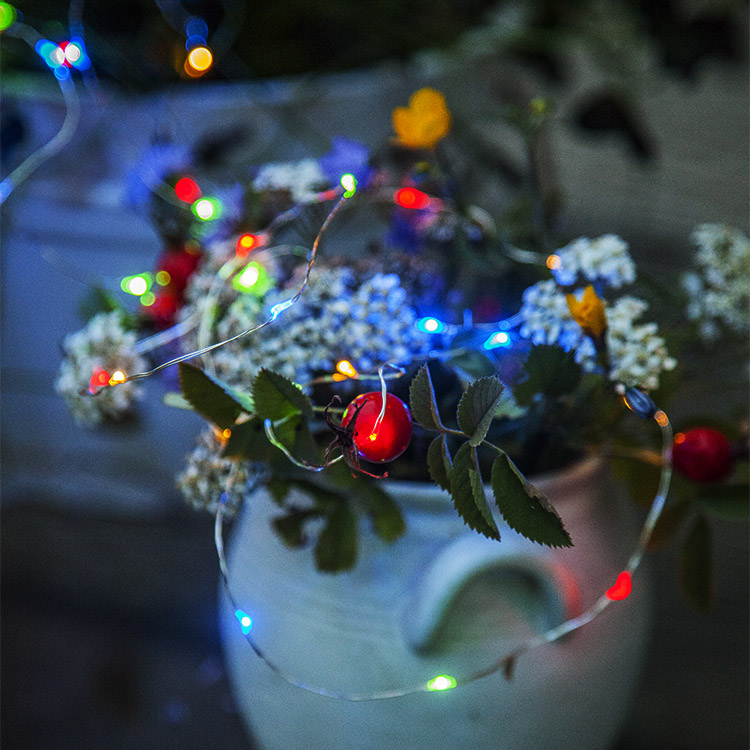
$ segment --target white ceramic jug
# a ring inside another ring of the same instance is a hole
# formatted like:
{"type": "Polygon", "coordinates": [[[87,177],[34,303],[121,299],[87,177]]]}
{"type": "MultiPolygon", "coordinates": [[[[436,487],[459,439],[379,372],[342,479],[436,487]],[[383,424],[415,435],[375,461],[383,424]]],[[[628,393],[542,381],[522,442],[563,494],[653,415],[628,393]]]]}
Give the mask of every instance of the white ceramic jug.
{"type": "MultiPolygon", "coordinates": [[[[363,533],[359,562],[352,572],[328,576],[315,571],[310,550],[287,550],[269,529],[269,519],[280,511],[263,493],[250,498],[234,532],[229,557],[230,581],[239,606],[253,618],[253,640],[281,669],[302,680],[337,691],[363,693],[420,684],[439,674],[460,676],[489,665],[532,634],[540,632],[587,608],[615,581],[637,537],[637,526],[600,461],[591,458],[560,474],[536,482],[554,503],[573,539],[574,549],[553,550],[532,544],[501,524],[502,543],[482,538],[463,525],[446,494],[432,485],[395,482],[384,484],[403,509],[409,527],[405,536],[391,547],[363,533]]],[[[220,604],[226,659],[237,704],[257,745],[264,750],[434,749],[460,746],[480,750],[511,748],[518,750],[580,750],[609,747],[627,710],[642,662],[649,619],[648,581],[642,567],[634,578],[632,595],[608,607],[596,620],[555,643],[539,647],[519,658],[511,681],[497,673],[456,689],[357,704],[311,693],[285,682],[257,657],[243,637],[232,607],[223,595],[220,604]]]]}

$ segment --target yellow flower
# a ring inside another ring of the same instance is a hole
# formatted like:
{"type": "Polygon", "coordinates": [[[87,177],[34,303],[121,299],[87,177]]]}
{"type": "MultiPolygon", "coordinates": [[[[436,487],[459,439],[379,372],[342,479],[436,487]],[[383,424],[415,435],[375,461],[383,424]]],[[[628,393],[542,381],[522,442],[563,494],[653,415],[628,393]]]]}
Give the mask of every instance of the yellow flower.
{"type": "Polygon", "coordinates": [[[607,320],[603,302],[596,293],[592,285],[588,285],[584,291],[583,297],[580,301],[572,294],[566,294],[566,301],[569,309],[574,319],[581,327],[586,335],[596,339],[601,337],[607,327],[607,320]]]}
{"type": "Polygon", "coordinates": [[[451,115],[446,105],[446,101],[444,95],[433,88],[422,88],[414,93],[410,98],[408,107],[396,107],[392,113],[392,123],[399,144],[405,147],[414,149],[425,148],[432,148],[443,138],[448,134],[451,124],[451,115]]]}

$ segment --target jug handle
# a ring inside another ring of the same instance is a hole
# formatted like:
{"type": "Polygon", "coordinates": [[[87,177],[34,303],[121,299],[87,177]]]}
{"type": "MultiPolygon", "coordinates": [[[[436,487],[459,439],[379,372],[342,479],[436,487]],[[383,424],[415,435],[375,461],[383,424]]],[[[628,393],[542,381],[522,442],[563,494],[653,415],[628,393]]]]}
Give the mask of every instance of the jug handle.
{"type": "Polygon", "coordinates": [[[466,534],[457,538],[440,551],[430,563],[408,604],[403,617],[403,634],[407,645],[415,653],[421,654],[429,651],[438,630],[454,599],[465,586],[478,575],[491,570],[519,573],[529,577],[539,585],[545,604],[546,620],[551,627],[567,619],[575,617],[582,612],[580,585],[569,567],[537,547],[530,548],[528,542],[511,539],[498,543],[475,534],[466,534]]]}

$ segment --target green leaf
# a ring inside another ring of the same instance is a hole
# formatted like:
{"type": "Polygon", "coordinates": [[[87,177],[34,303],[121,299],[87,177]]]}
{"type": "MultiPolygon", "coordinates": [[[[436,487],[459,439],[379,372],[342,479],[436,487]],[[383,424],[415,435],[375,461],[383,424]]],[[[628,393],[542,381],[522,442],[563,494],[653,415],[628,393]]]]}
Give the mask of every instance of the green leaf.
{"type": "Polygon", "coordinates": [[[246,411],[246,405],[241,402],[230,388],[220,381],[194,366],[186,363],[179,363],[179,378],[183,396],[188,401],[195,411],[222,429],[232,427],[240,414],[246,411]]]}
{"type": "Polygon", "coordinates": [[[314,464],[318,462],[318,450],[310,430],[307,420],[303,418],[301,414],[296,414],[273,425],[273,433],[278,441],[283,444],[292,456],[299,461],[304,461],[314,464]]]}
{"type": "Polygon", "coordinates": [[[123,306],[120,302],[113,294],[103,287],[99,285],[94,285],[88,292],[80,302],[78,308],[78,312],[81,318],[87,321],[94,317],[96,314],[104,312],[111,312],[119,310],[126,314],[123,306]]]}
{"type": "Polygon", "coordinates": [[[252,395],[255,406],[255,411],[260,417],[270,419],[275,422],[300,413],[307,418],[311,418],[313,414],[312,403],[298,385],[278,374],[264,368],[259,371],[254,380],[252,390],[252,395]]]}
{"type": "Polygon", "coordinates": [[[713,592],[711,546],[711,535],[709,523],[705,517],[698,516],[684,542],[678,555],[681,589],[687,601],[700,611],[706,611],[710,609],[713,602],[713,592]]]}
{"type": "Polygon", "coordinates": [[[319,534],[314,553],[317,568],[322,572],[335,573],[352,569],[356,562],[358,545],[357,524],[356,517],[347,503],[342,501],[336,503],[328,514],[326,524],[319,534]]]}
{"type": "Polygon", "coordinates": [[[478,378],[490,376],[496,371],[495,365],[491,359],[483,353],[474,349],[462,349],[454,352],[450,352],[446,361],[452,368],[459,370],[472,378],[478,378]]]}
{"type": "Polygon", "coordinates": [[[193,411],[192,405],[179,393],[172,391],[167,391],[162,398],[162,402],[167,406],[184,410],[193,411]]]}
{"type": "Polygon", "coordinates": [[[450,478],[450,474],[452,466],[452,461],[448,448],[446,435],[442,434],[435,438],[430,444],[427,455],[427,463],[430,476],[437,486],[449,492],[451,491],[450,478]]]}
{"type": "Polygon", "coordinates": [[[539,345],[532,348],[524,364],[524,369],[528,376],[526,380],[513,387],[514,395],[518,404],[525,405],[531,402],[536,394],[543,394],[551,398],[555,398],[571,392],[575,389],[580,381],[582,372],[580,367],[575,361],[573,351],[567,352],[558,346],[550,345],[539,345]]]}
{"type": "Polygon", "coordinates": [[[679,500],[674,502],[669,502],[663,510],[655,526],[651,537],[648,543],[648,550],[657,550],[665,548],[675,536],[687,518],[691,509],[691,503],[683,500],[679,500]]]}
{"type": "Polygon", "coordinates": [[[274,518],[272,524],[275,531],[279,536],[286,546],[293,548],[298,548],[304,545],[306,541],[303,525],[309,520],[319,515],[319,511],[312,509],[295,509],[290,511],[285,515],[274,518]]]}
{"type": "Polygon", "coordinates": [[[410,386],[410,409],[413,417],[423,428],[440,431],[446,430],[441,423],[431,377],[428,366],[424,364],[414,377],[410,386]]]}
{"type": "Polygon", "coordinates": [[[459,401],[457,412],[457,418],[459,427],[469,439],[469,444],[474,448],[484,440],[504,391],[504,384],[496,377],[487,377],[480,379],[469,385],[459,401]]]}
{"type": "Polygon", "coordinates": [[[490,538],[500,540],[499,531],[488,506],[477,461],[476,448],[465,442],[458,450],[455,457],[450,475],[450,490],[457,512],[469,527],[490,538]]]}
{"type": "Polygon", "coordinates": [[[393,543],[406,532],[406,523],[399,507],[391,497],[374,482],[361,481],[361,489],[357,496],[365,505],[371,520],[374,533],[387,543],[393,543]]]}
{"type": "Polygon", "coordinates": [[[233,425],[231,434],[223,451],[223,455],[230,457],[239,457],[258,462],[267,462],[275,449],[269,442],[265,432],[264,421],[258,417],[253,417],[247,421],[239,424],[233,425]]]}
{"type": "Polygon", "coordinates": [[[496,458],[492,465],[491,483],[495,500],[502,515],[510,527],[532,541],[552,547],[568,547],[573,546],[569,535],[555,509],[543,493],[526,480],[507,455],[503,453],[496,458]]]}
{"type": "Polygon", "coordinates": [[[750,488],[746,485],[726,485],[704,490],[697,496],[696,500],[698,504],[707,514],[716,519],[734,521],[750,521],[750,488]]]}

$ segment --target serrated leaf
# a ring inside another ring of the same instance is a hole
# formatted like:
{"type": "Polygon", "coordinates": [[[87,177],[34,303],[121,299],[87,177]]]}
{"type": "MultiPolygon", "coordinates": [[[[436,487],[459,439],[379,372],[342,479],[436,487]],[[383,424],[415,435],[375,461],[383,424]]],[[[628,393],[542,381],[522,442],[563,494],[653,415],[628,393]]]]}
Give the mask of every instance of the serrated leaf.
{"type": "Polygon", "coordinates": [[[500,541],[500,534],[487,503],[477,459],[476,449],[466,441],[456,453],[450,475],[450,491],[457,511],[466,524],[471,528],[487,537],[500,541]]]}
{"type": "Polygon", "coordinates": [[[532,348],[524,364],[524,369],[528,376],[526,380],[515,386],[513,390],[517,403],[521,405],[528,405],[536,394],[543,394],[551,398],[556,398],[572,391],[577,387],[581,379],[582,371],[580,365],[576,364],[573,351],[567,352],[558,346],[550,345],[537,345],[532,348]]]}
{"type": "Polygon", "coordinates": [[[457,419],[459,427],[469,439],[469,443],[472,447],[476,447],[484,440],[504,391],[504,384],[496,377],[488,377],[480,379],[469,385],[459,401],[457,412],[457,419]]]}
{"type": "Polygon", "coordinates": [[[233,426],[238,416],[246,411],[244,405],[236,398],[231,389],[219,380],[209,375],[204,371],[192,365],[185,363],[179,363],[179,378],[182,394],[196,412],[222,429],[229,428],[233,426]]]}
{"type": "Polygon", "coordinates": [[[553,547],[565,547],[574,546],[557,512],[543,493],[526,480],[508,456],[503,453],[496,458],[492,465],[491,483],[495,500],[500,511],[508,525],[520,534],[534,542],[553,547]]]}
{"type": "Polygon", "coordinates": [[[750,488],[746,485],[725,485],[707,490],[703,490],[696,498],[699,507],[712,517],[720,520],[737,521],[745,521],[750,520],[750,488]]]}
{"type": "Polygon", "coordinates": [[[322,572],[335,573],[352,569],[356,563],[358,546],[358,534],[356,517],[346,502],[338,502],[328,514],[326,523],[319,535],[314,553],[316,567],[322,572]]]}
{"type": "Polygon", "coordinates": [[[437,486],[449,492],[451,491],[450,480],[450,474],[452,466],[452,461],[448,449],[446,436],[444,434],[435,438],[430,444],[427,455],[427,465],[430,476],[437,486]]]}
{"type": "Polygon", "coordinates": [[[301,414],[307,418],[311,418],[313,414],[312,403],[298,385],[278,374],[264,368],[259,371],[254,380],[252,390],[252,395],[255,411],[262,419],[270,419],[274,422],[290,417],[296,414],[301,414]]]}
{"type": "Polygon", "coordinates": [[[410,386],[410,408],[413,418],[424,428],[433,430],[444,431],[445,429],[441,422],[438,409],[431,377],[428,366],[424,364],[414,377],[410,386]]]}
{"type": "Polygon", "coordinates": [[[678,555],[680,576],[680,584],[682,592],[688,602],[701,611],[706,611],[710,609],[713,602],[713,591],[710,525],[704,516],[698,516],[681,547],[678,555]]]}

